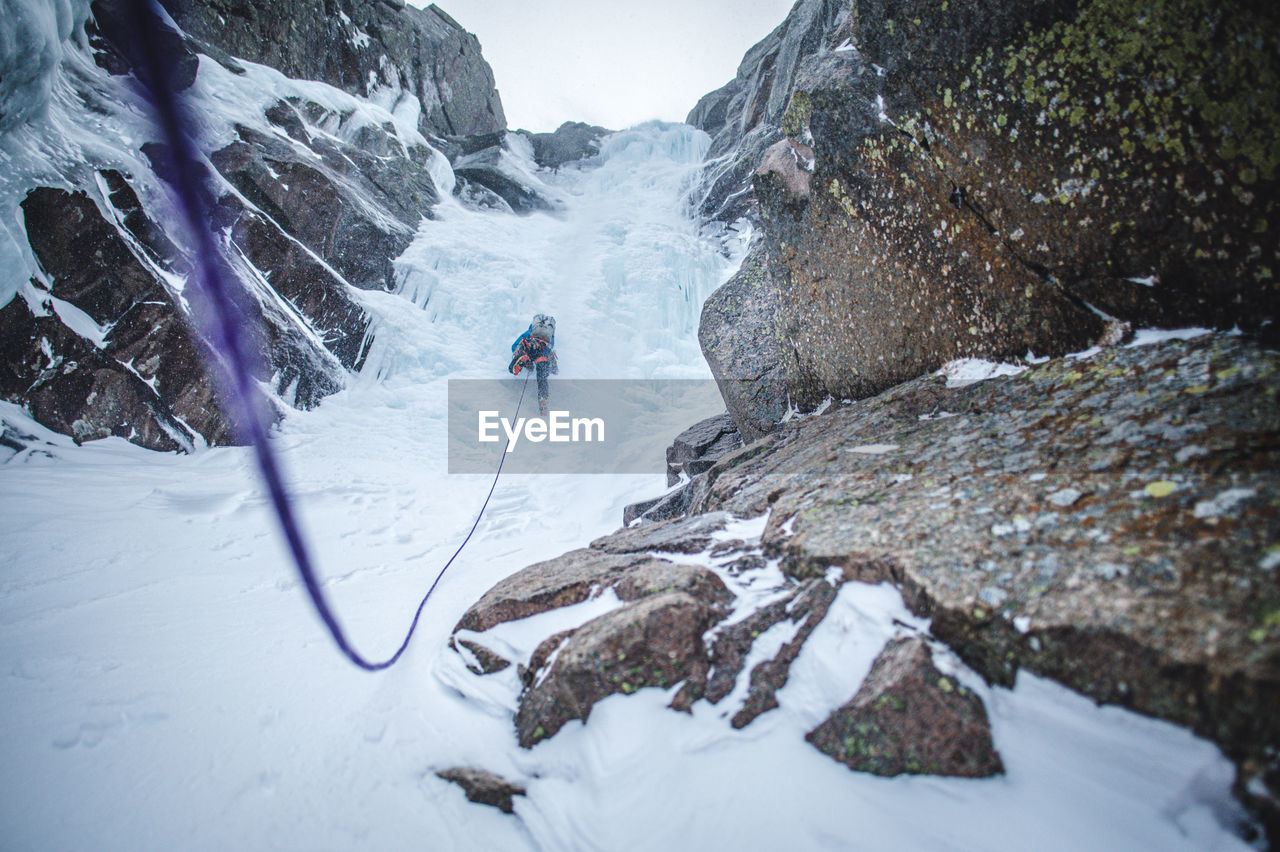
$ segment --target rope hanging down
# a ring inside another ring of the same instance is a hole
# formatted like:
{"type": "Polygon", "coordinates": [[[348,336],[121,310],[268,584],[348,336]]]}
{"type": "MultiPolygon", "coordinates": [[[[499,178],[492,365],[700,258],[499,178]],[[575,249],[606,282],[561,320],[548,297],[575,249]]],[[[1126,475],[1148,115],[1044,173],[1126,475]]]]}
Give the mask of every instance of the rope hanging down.
{"type": "MultiPolygon", "coordinates": [[[[169,147],[169,159],[160,176],[173,188],[182,221],[195,250],[194,269],[190,279],[193,301],[204,305],[191,313],[215,351],[207,356],[206,366],[217,379],[220,398],[241,436],[249,441],[292,556],[312,602],[338,647],[353,664],[366,671],[378,671],[393,665],[407,648],[429,597],[477,528],[497,483],[507,453],[503,452],[494,481],[470,531],[440,572],[421,601],[405,639],[388,660],[370,663],[350,645],[321,590],[268,437],[269,421],[259,401],[250,346],[228,280],[229,275],[210,224],[213,218],[209,195],[198,178],[207,174],[190,129],[197,126],[185,102],[171,84],[178,77],[173,50],[165,50],[159,12],[151,0],[128,0],[132,41],[127,47],[151,105],[157,125],[169,147]]],[[[527,374],[520,398],[522,404],[528,380],[527,374]]]]}

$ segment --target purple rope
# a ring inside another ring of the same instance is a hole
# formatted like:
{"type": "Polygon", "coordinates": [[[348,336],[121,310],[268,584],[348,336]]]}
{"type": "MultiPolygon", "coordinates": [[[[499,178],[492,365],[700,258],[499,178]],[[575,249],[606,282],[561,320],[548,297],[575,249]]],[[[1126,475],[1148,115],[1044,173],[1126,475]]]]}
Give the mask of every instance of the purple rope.
{"type": "MultiPolygon", "coordinates": [[[[255,360],[228,283],[229,273],[211,225],[213,211],[197,178],[206,172],[189,129],[195,126],[187,104],[172,84],[176,70],[173,53],[160,49],[163,31],[152,0],[128,0],[128,9],[141,81],[148,93],[156,122],[171,150],[171,161],[163,178],[173,187],[180,213],[195,248],[195,268],[190,279],[205,310],[192,311],[213,346],[207,364],[218,377],[218,394],[240,437],[253,447],[254,456],[291,554],[315,609],[343,654],[359,668],[374,672],[392,666],[407,648],[429,597],[477,528],[496,486],[507,452],[503,452],[489,493],[465,539],[441,570],[420,603],[402,644],[388,660],[369,662],[352,647],[323,594],[268,437],[269,422],[253,374],[255,360]]],[[[516,417],[527,387],[527,375],[516,412],[516,417]]]]}

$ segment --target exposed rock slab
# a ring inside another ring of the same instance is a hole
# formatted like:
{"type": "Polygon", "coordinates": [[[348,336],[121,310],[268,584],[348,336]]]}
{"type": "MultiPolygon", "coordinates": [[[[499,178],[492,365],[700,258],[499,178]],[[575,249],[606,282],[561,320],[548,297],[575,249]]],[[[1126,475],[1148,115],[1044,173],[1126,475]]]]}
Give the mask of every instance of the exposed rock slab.
{"type": "Polygon", "coordinates": [[[940,377],[921,378],[879,396],[793,422],[715,466],[702,507],[749,517],[773,509],[763,541],[785,570],[797,577],[821,576],[835,564],[851,579],[896,583],[913,612],[932,618],[932,631],[989,680],[1009,685],[1022,665],[1094,698],[1183,724],[1218,743],[1242,768],[1244,781],[1267,772],[1280,741],[1280,617],[1276,543],[1280,538],[1280,405],[1275,393],[1280,357],[1239,337],[1207,336],[1192,341],[1105,350],[1091,358],[1056,360],[1014,376],[950,389],[940,377]]]}
{"type": "Polygon", "coordinates": [[[808,411],[824,400],[867,397],[957,358],[1054,355],[1080,348],[1104,332],[1095,308],[1130,324],[1235,326],[1276,341],[1280,236],[1275,210],[1278,161],[1273,147],[1249,141],[1277,138],[1280,107],[1251,93],[1280,80],[1280,51],[1274,38],[1254,35],[1279,31],[1276,9],[1241,1],[1166,5],[1155,11],[1128,3],[1086,2],[903,4],[871,0],[839,4],[807,0],[796,5],[782,26],[747,53],[735,81],[700,101],[689,119],[715,136],[704,185],[704,216],[742,216],[754,201],[776,308],[760,310],[739,295],[708,299],[702,343],[731,410],[747,437],[781,397],[808,411]],[[742,336],[770,350],[736,355],[734,346],[718,346],[735,322],[735,303],[742,303],[742,336]],[[752,379],[772,369],[784,391],[751,405],[752,379]]]}
{"type": "Polygon", "coordinates": [[[1002,762],[994,747],[987,715],[980,698],[957,681],[940,673],[933,664],[927,642],[918,638],[899,638],[888,643],[874,662],[871,671],[853,699],[806,736],[817,748],[853,769],[889,777],[905,773],[977,778],[1003,773],[1002,762]]]}
{"type": "Polygon", "coordinates": [[[951,359],[968,356],[1004,359],[1032,353],[1058,354],[1086,347],[1102,332],[1101,320],[1008,252],[977,216],[962,216],[940,191],[939,182],[914,173],[919,158],[914,150],[903,150],[899,156],[865,154],[863,141],[883,139],[891,152],[900,132],[878,118],[872,106],[881,89],[881,78],[853,50],[812,58],[797,75],[807,89],[795,97],[807,104],[817,157],[810,190],[800,191],[791,170],[763,167],[754,177],[754,191],[760,203],[769,273],[779,292],[774,333],[789,344],[781,349],[787,392],[806,411],[826,397],[862,398],[939,367],[951,359]]]}
{"type": "Polygon", "coordinates": [[[700,346],[738,430],[745,440],[752,441],[768,433],[787,411],[788,401],[782,350],[775,326],[779,305],[777,289],[769,273],[764,245],[758,242],[747,255],[737,273],[708,297],[702,308],[698,334],[700,346]]]}
{"type": "Polygon", "coordinates": [[[535,161],[538,166],[555,170],[568,163],[589,159],[599,152],[602,139],[612,132],[602,127],[590,125],[582,122],[565,122],[552,133],[531,133],[527,131],[517,131],[529,139],[533,147],[535,161]]]}
{"type": "Polygon", "coordinates": [[[605,696],[618,693],[629,694],[647,686],[668,688],[708,666],[702,635],[722,612],[684,592],[672,591],[647,597],[593,620],[572,633],[557,650],[547,669],[538,675],[533,686],[523,693],[515,720],[519,744],[527,748],[554,734],[571,719],[587,719],[593,705],[605,696]]]}
{"type": "Polygon", "coordinates": [[[733,418],[727,412],[699,422],[680,433],[666,451],[668,487],[679,482],[682,474],[690,478],[708,470],[717,460],[743,445],[733,418]]]}
{"type": "Polygon", "coordinates": [[[880,0],[863,0],[850,20],[850,39],[865,61],[883,68],[884,112],[893,129],[852,149],[843,112],[859,108],[850,100],[835,108],[815,102],[808,126],[823,161],[879,174],[876,161],[900,165],[917,187],[922,221],[949,220],[947,243],[985,257],[984,244],[1002,243],[1005,252],[1032,270],[1041,270],[1070,292],[1125,320],[1142,324],[1206,324],[1255,330],[1274,338],[1277,283],[1273,270],[1280,242],[1275,222],[1276,150],[1244,141],[1276,137],[1280,116],[1275,99],[1260,100],[1251,93],[1280,79],[1276,8],[1238,0],[1168,4],[1150,8],[1129,2],[951,3],[947,9],[921,2],[897,8],[880,0]]]}
{"type": "Polygon", "coordinates": [[[608,552],[594,547],[572,551],[554,559],[531,565],[498,583],[464,614],[454,629],[481,632],[500,623],[519,619],[586,600],[594,593],[611,586],[622,600],[634,600],[663,591],[681,589],[715,598],[727,594],[722,582],[711,572],[698,566],[683,566],[642,553],[608,552]]]}
{"type": "Polygon", "coordinates": [[[514,812],[514,797],[527,795],[526,787],[508,781],[496,774],[482,769],[467,767],[456,767],[436,772],[438,777],[462,787],[468,800],[473,802],[491,806],[509,814],[514,812]]]}
{"type": "Polygon", "coordinates": [[[714,541],[714,534],[725,528],[729,520],[729,514],[714,512],[687,518],[682,518],[624,529],[594,541],[590,545],[592,549],[616,554],[655,551],[692,554],[707,549],[714,541]]]}

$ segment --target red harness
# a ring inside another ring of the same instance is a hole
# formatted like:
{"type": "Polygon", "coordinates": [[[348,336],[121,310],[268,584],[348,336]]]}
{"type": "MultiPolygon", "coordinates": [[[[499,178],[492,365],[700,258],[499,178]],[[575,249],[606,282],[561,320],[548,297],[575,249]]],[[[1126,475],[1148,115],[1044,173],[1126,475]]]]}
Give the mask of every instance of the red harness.
{"type": "Polygon", "coordinates": [[[549,362],[550,358],[550,348],[546,341],[535,337],[530,336],[525,339],[523,343],[523,347],[527,356],[535,363],[542,362],[549,362]]]}

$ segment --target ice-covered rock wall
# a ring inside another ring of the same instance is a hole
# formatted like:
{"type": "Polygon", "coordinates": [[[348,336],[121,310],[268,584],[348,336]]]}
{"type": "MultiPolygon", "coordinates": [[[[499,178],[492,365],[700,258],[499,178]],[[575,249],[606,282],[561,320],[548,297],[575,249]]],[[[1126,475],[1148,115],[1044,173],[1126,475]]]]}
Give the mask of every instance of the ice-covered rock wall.
{"type": "MultiPolygon", "coordinates": [[[[444,141],[421,130],[467,133],[503,127],[502,108],[474,39],[442,13],[355,2],[341,5],[169,4],[194,38],[170,18],[162,47],[177,54],[182,87],[194,106],[217,221],[258,350],[260,383],[279,407],[309,407],[344,385],[349,372],[360,367],[370,344],[369,318],[359,303],[358,290],[395,288],[392,260],[404,250],[441,196],[456,188],[444,141]],[[308,26],[343,34],[346,52],[317,50],[308,26]],[[297,79],[231,53],[339,84],[297,79]],[[347,66],[311,68],[302,58],[334,63],[346,55],[347,66]]],[[[161,180],[166,153],[141,101],[122,3],[6,2],[0,9],[0,153],[5,165],[0,190],[0,396],[27,406],[40,422],[83,441],[115,434],[148,447],[165,450],[234,441],[234,429],[217,407],[199,359],[206,345],[187,328],[187,253],[161,180]]]]}
{"type": "Polygon", "coordinates": [[[89,0],[49,0],[45,2],[26,2],[22,0],[3,0],[0,4],[0,133],[13,128],[42,113],[46,106],[59,70],[65,45],[80,26],[88,12],[89,0]]]}
{"type": "Polygon", "coordinates": [[[482,56],[478,40],[435,4],[423,9],[385,0],[274,0],[268,4],[241,0],[163,0],[176,22],[204,47],[273,67],[290,77],[323,82],[373,102],[414,123],[421,132],[442,135],[470,135],[505,130],[506,121],[490,67],[482,56]]]}

